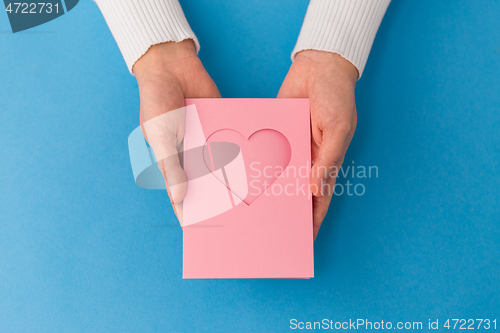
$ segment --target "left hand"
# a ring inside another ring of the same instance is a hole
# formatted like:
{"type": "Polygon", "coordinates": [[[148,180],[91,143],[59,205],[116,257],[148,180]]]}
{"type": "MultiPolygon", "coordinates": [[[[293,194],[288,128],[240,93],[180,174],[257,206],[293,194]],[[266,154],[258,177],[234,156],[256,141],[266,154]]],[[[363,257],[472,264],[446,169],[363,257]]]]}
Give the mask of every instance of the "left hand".
{"type": "Polygon", "coordinates": [[[310,188],[313,195],[313,214],[314,240],[326,215],[334,191],[335,181],[356,128],[357,118],[354,94],[356,82],[358,78],[358,71],[351,63],[337,54],[322,51],[310,50],[305,50],[298,53],[284,81],[278,94],[278,98],[309,98],[311,114],[311,128],[312,166],[310,178],[310,188]]]}
{"type": "Polygon", "coordinates": [[[185,98],[221,98],[220,94],[214,82],[206,71],[197,55],[195,44],[191,38],[180,42],[169,42],[153,45],[134,65],[133,70],[138,82],[140,97],[140,120],[144,136],[153,149],[158,162],[158,166],[164,176],[167,192],[176,215],[182,227],[183,225],[182,204],[187,187],[186,177],[178,156],[178,148],[184,137],[185,113],[185,98]],[[158,117],[167,114],[167,117],[158,117]]]}

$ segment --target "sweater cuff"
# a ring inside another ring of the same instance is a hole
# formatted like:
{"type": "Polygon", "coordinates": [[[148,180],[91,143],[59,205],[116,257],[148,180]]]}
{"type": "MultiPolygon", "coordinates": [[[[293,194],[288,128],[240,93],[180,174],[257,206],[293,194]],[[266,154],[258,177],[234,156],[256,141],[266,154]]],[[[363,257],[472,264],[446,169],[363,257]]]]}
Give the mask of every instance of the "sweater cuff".
{"type": "Polygon", "coordinates": [[[292,54],[292,62],[299,51],[311,49],[336,53],[352,63],[358,69],[358,78],[361,77],[377,31],[389,4],[391,0],[311,0],[303,24],[297,43],[292,54]]]}
{"type": "Polygon", "coordinates": [[[95,0],[101,11],[119,47],[131,74],[133,66],[138,59],[147,52],[152,45],[170,41],[179,42],[188,39],[193,39],[196,46],[196,50],[199,51],[200,47],[198,40],[188,24],[178,0],[95,0]]]}

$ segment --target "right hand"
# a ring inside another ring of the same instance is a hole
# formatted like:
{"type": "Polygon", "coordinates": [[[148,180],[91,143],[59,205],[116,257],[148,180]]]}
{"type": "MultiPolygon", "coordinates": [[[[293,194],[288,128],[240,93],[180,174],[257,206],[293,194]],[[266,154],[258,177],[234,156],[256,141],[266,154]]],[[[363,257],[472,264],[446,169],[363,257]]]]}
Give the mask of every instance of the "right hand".
{"type": "Polygon", "coordinates": [[[133,66],[133,72],[137,79],[140,95],[140,121],[143,134],[157,156],[159,167],[164,177],[168,194],[176,215],[182,225],[182,203],[186,189],[186,177],[177,157],[177,148],[182,142],[184,135],[184,119],[172,113],[173,117],[167,117],[169,123],[161,123],[161,128],[155,125],[155,130],[145,130],[152,123],[147,121],[171,111],[177,110],[185,106],[184,98],[221,98],[220,94],[215,84],[206,71],[198,57],[193,40],[189,39],[178,43],[168,42],[152,46],[133,66]]]}

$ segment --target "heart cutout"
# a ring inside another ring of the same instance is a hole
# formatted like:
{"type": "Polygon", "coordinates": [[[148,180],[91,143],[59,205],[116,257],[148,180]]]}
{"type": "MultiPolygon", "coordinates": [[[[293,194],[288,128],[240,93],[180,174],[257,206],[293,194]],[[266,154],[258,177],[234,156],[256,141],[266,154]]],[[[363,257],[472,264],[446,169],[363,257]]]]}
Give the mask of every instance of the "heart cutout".
{"type": "Polygon", "coordinates": [[[272,185],[288,166],[291,156],[291,147],[287,138],[280,132],[270,129],[262,129],[253,133],[247,138],[235,130],[223,129],[213,133],[207,138],[203,155],[205,165],[211,173],[235,195],[249,206],[272,185]],[[225,165],[220,162],[229,160],[227,155],[235,153],[225,150],[217,149],[224,142],[234,143],[240,147],[240,154],[230,163],[225,165]]]}

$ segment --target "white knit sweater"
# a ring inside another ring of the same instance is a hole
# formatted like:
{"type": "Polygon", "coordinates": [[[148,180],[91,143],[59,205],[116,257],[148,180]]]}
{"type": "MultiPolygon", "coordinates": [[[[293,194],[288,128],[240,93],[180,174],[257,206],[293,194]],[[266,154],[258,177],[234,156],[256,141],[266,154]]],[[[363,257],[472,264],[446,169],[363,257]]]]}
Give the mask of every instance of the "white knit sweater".
{"type": "MultiPolygon", "coordinates": [[[[358,70],[360,77],[363,71],[378,28],[391,0],[311,0],[308,8],[298,40],[292,54],[292,60],[297,53],[303,50],[310,49],[332,52],[340,55],[352,63],[358,70]]],[[[131,72],[134,64],[151,46],[162,42],[173,41],[177,42],[187,39],[193,39],[199,51],[200,46],[198,40],[188,24],[178,0],[95,0],[101,10],[131,72]]]]}

